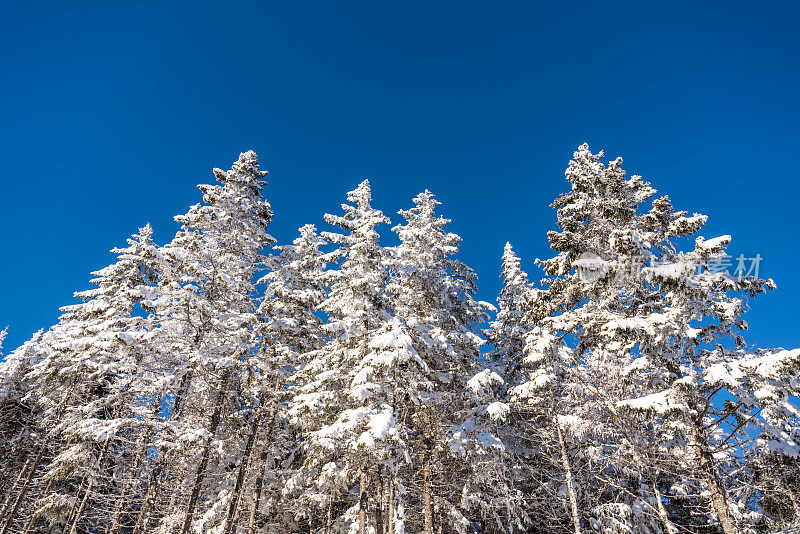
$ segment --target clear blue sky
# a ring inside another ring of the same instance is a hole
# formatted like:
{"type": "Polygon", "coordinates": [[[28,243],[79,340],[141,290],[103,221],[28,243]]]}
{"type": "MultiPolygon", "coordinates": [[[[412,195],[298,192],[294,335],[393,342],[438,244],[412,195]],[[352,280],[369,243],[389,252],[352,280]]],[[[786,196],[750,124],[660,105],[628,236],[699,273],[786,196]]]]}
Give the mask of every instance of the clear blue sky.
{"type": "Polygon", "coordinates": [[[463,241],[463,258],[479,272],[481,298],[493,301],[499,286],[499,260],[505,240],[511,240],[530,272],[533,258],[549,255],[545,235],[556,219],[548,204],[567,187],[563,174],[574,149],[582,142],[625,159],[625,168],[649,179],[660,192],[670,194],[677,208],[709,214],[706,236],[732,233],[731,254],[762,255],[761,273],[775,278],[779,289],[753,303],[750,340],[763,346],[800,346],[796,323],[800,289],[797,248],[800,44],[796,27],[800,4],[788,2],[617,3],[541,2],[268,2],[259,4],[128,2],[77,3],[8,1],[0,3],[0,156],[3,189],[0,216],[0,325],[10,324],[9,349],[58,318],[58,306],[71,303],[71,292],[88,287],[89,272],[113,261],[108,251],[149,220],[160,243],[168,241],[177,227],[170,218],[201,198],[194,185],[213,181],[211,167],[227,168],[242,150],[255,149],[271,174],[267,194],[276,212],[272,232],[282,243],[293,239],[298,226],[312,221],[322,227],[322,212],[337,212],[346,192],[366,177],[373,182],[375,204],[392,217],[425,187],[437,194],[463,241]]]}

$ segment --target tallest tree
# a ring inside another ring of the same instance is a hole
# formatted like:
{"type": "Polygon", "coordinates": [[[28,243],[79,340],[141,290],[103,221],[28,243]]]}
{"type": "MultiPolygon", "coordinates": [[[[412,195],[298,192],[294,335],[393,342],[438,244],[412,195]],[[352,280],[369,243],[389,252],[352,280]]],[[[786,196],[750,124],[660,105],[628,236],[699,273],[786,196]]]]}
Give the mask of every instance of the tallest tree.
{"type": "Polygon", "coordinates": [[[753,437],[762,434],[779,443],[783,429],[776,429],[769,416],[786,410],[791,383],[789,370],[797,365],[798,352],[790,351],[752,355],[743,350],[746,300],[774,287],[772,281],[749,276],[734,276],[714,267],[725,258],[730,236],[707,239],[695,235],[705,224],[706,216],[674,210],[668,196],[654,198],[655,190],[638,176],[627,177],[619,158],[606,165],[583,144],[575,154],[566,174],[572,190],[555,200],[559,230],[547,234],[556,257],[540,262],[546,273],[546,299],[534,299],[528,314],[542,324],[528,335],[526,360],[534,367],[530,381],[514,389],[521,398],[536,399],[546,389],[559,392],[556,404],[567,410],[557,423],[575,533],[587,528],[628,528],[657,523],[665,532],[678,532],[673,522],[698,525],[716,522],[725,534],[735,534],[759,513],[748,509],[755,498],[747,491],[748,456],[752,455],[753,437]],[[589,477],[571,484],[576,462],[589,477]],[[682,252],[682,244],[694,237],[694,246],[682,252]],[[567,364],[557,357],[561,352],[570,355],[567,364]]]}
{"type": "MultiPolygon", "coordinates": [[[[255,275],[264,265],[264,250],[275,242],[266,230],[272,216],[271,207],[261,194],[267,172],[260,170],[257,155],[250,151],[242,154],[229,171],[214,169],[217,185],[199,185],[205,203],[195,205],[184,215],[175,218],[183,227],[162,251],[164,279],[154,306],[160,327],[153,337],[168,359],[165,380],[175,392],[171,405],[169,432],[160,438],[162,455],[154,469],[146,498],[139,515],[138,531],[147,531],[147,519],[161,480],[172,478],[188,491],[188,495],[175,488],[162,523],[175,524],[184,534],[192,528],[198,506],[224,506],[224,498],[217,495],[227,475],[219,463],[226,455],[242,448],[238,430],[239,421],[231,416],[247,404],[241,386],[247,373],[246,363],[251,352],[256,315],[255,275]],[[166,466],[173,471],[167,475],[161,473],[166,466]]],[[[222,521],[216,514],[204,514],[203,523],[222,521]]]]}

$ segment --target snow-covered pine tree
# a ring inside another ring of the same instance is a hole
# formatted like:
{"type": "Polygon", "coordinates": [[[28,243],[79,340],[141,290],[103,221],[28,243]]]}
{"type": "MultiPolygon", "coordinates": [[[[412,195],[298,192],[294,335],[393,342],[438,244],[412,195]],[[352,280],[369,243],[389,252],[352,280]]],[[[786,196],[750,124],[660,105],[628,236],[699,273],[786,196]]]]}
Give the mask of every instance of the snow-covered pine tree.
{"type": "MultiPolygon", "coordinates": [[[[135,307],[147,294],[146,287],[153,282],[147,259],[155,248],[151,240],[152,230],[147,226],[129,240],[129,247],[111,251],[118,255],[118,262],[94,273],[96,288],[75,294],[83,303],[64,307],[59,323],[38,339],[37,347],[28,346],[24,355],[28,359],[31,349],[40,351],[39,361],[28,370],[22,379],[31,396],[41,406],[43,422],[38,446],[22,483],[5,513],[4,533],[13,526],[15,511],[25,504],[25,497],[32,486],[38,486],[40,498],[25,511],[26,521],[23,532],[34,532],[39,516],[51,523],[66,522],[65,532],[76,532],[100,482],[113,488],[115,481],[105,479],[111,453],[125,446],[125,440],[115,441],[133,423],[130,384],[139,374],[135,341],[144,331],[144,318],[133,313],[135,307]],[[55,455],[43,473],[38,473],[46,449],[56,447],[55,455]]],[[[93,510],[102,520],[106,520],[106,509],[93,510]]]]}
{"type": "MultiPolygon", "coordinates": [[[[642,442],[632,442],[633,429],[639,428],[631,417],[621,420],[613,408],[614,401],[631,394],[618,379],[624,366],[630,362],[630,346],[624,347],[619,338],[602,336],[607,322],[633,315],[630,303],[646,301],[650,296],[639,287],[629,275],[638,271],[644,261],[651,259],[650,242],[641,238],[637,212],[641,204],[656,192],[638,176],[627,178],[619,158],[605,167],[600,160],[603,154],[593,155],[585,144],[577,152],[566,174],[573,190],[556,200],[561,231],[548,234],[552,247],[559,255],[543,263],[547,275],[559,277],[553,285],[568,295],[567,299],[557,301],[564,311],[555,318],[560,334],[574,336],[580,362],[583,400],[580,405],[585,419],[593,423],[594,441],[604,445],[604,454],[614,458],[616,484],[623,489],[622,493],[601,499],[593,511],[591,521],[596,528],[621,528],[632,523],[643,527],[656,516],[666,531],[671,532],[673,527],[663,507],[655,473],[633,473],[621,463],[620,452],[628,451],[628,467],[647,464],[635,451],[644,449],[642,442]],[[629,433],[615,425],[614,421],[630,423],[629,433]],[[576,268],[573,276],[565,276],[563,268],[576,268]]],[[[699,218],[683,218],[684,230],[689,231],[699,218]]],[[[601,484],[607,483],[595,476],[601,484]]]]}
{"type": "Polygon", "coordinates": [[[243,388],[253,347],[253,329],[256,323],[255,276],[264,264],[263,250],[275,242],[266,230],[273,213],[261,194],[267,172],[259,170],[257,155],[250,151],[241,154],[230,171],[214,170],[218,185],[199,185],[205,204],[193,205],[186,214],[175,218],[183,226],[171,242],[162,248],[162,282],[153,304],[158,327],[151,338],[165,356],[162,378],[163,386],[174,391],[173,401],[166,410],[169,424],[157,439],[158,457],[152,461],[145,492],[134,532],[177,529],[183,534],[194,528],[208,529],[224,522],[231,495],[229,464],[239,464],[243,447],[242,427],[248,427],[239,415],[249,410],[243,388]],[[167,481],[171,485],[169,498],[160,490],[167,481]]]}
{"type": "Polygon", "coordinates": [[[531,288],[527,273],[522,270],[520,258],[515,254],[510,243],[506,243],[502,256],[501,273],[503,284],[497,300],[498,312],[485,333],[488,342],[493,348],[486,356],[488,362],[504,379],[505,383],[503,388],[504,392],[517,385],[520,379],[519,370],[525,344],[525,338],[531,327],[524,316],[524,301],[531,288]]]}
{"type": "Polygon", "coordinates": [[[759,351],[755,354],[746,355],[737,360],[735,365],[728,365],[727,373],[734,381],[737,402],[747,405],[756,404],[761,410],[756,419],[743,419],[741,413],[734,416],[736,425],[752,425],[748,433],[758,437],[745,451],[750,483],[738,500],[743,503],[753,499],[758,501],[758,510],[756,518],[761,519],[770,532],[792,532],[800,529],[800,413],[796,401],[800,396],[800,364],[795,351],[773,351],[759,351]]]}
{"type": "Polygon", "coordinates": [[[80,321],[67,312],[59,318],[59,322],[41,336],[34,350],[12,355],[21,357],[16,363],[28,363],[23,360],[35,359],[31,366],[20,379],[26,391],[23,401],[30,399],[40,413],[37,423],[38,427],[34,433],[35,445],[30,457],[23,467],[12,493],[8,495],[0,516],[0,532],[5,534],[13,528],[19,511],[25,517],[32,517],[34,506],[30,497],[51,491],[41,483],[42,469],[50,455],[56,453],[61,442],[60,425],[62,416],[69,407],[79,405],[91,394],[90,381],[91,363],[81,357],[80,351],[74,351],[71,346],[80,348],[79,342],[84,337],[80,321]]]}
{"type": "Polygon", "coordinates": [[[408,525],[416,531],[433,534],[435,526],[456,532],[469,530],[474,521],[490,520],[497,512],[496,502],[502,502],[502,524],[507,524],[508,495],[502,480],[494,489],[501,496],[490,505],[481,494],[489,480],[503,470],[499,455],[503,445],[492,432],[491,419],[505,413],[504,406],[492,403],[491,392],[503,381],[497,373],[487,370],[479,372],[479,347],[484,341],[475,331],[477,325],[484,322],[491,305],[475,300],[477,277],[472,269],[456,258],[460,237],[444,229],[450,221],[436,214],[436,206],[440,204],[428,190],[414,198],[414,208],[399,211],[406,222],[393,228],[400,238],[392,263],[394,275],[389,287],[393,314],[410,340],[416,359],[398,374],[397,387],[405,412],[399,422],[407,429],[411,462],[403,463],[398,475],[406,482],[409,492],[407,499],[410,509],[420,513],[408,514],[408,525]],[[422,480],[415,480],[421,468],[422,480]]]}
{"type": "Polygon", "coordinates": [[[266,528],[265,522],[269,521],[271,528],[280,529],[291,523],[287,518],[295,509],[290,501],[281,497],[287,471],[285,464],[289,463],[297,445],[293,429],[287,426],[287,407],[294,388],[289,378],[301,368],[303,356],[323,347],[322,320],[314,312],[327,296],[324,275],[326,260],[321,248],[328,242],[318,235],[313,225],[305,225],[300,230],[300,235],[292,244],[276,247],[280,254],[268,259],[270,272],[259,281],[265,285],[264,297],[258,309],[259,322],[255,330],[258,349],[251,359],[250,365],[253,370],[246,385],[252,392],[255,407],[250,415],[251,429],[247,439],[244,457],[240,463],[233,497],[229,506],[226,529],[231,533],[236,526],[236,503],[243,500],[248,471],[254,472],[252,494],[247,517],[238,521],[247,523],[247,531],[251,534],[257,529],[266,528]]]}
{"type": "MultiPolygon", "coordinates": [[[[147,375],[143,365],[146,354],[141,342],[150,329],[147,319],[136,309],[140,302],[149,297],[158,274],[154,268],[157,248],[152,240],[152,229],[147,225],[128,240],[128,247],[113,249],[119,260],[115,263],[94,273],[96,288],[75,294],[85,303],[63,308],[82,322],[81,355],[91,362],[89,377],[95,391],[84,402],[65,411],[58,430],[64,439],[61,450],[50,464],[43,479],[68,477],[81,481],[72,500],[72,510],[67,520],[70,534],[75,534],[83,521],[101,525],[112,515],[110,496],[119,491],[122,482],[113,476],[119,467],[115,462],[128,460],[130,438],[140,431],[147,418],[136,406],[145,394],[147,375]],[[83,518],[88,511],[93,517],[83,518]]],[[[36,515],[52,518],[56,516],[50,509],[53,504],[57,510],[65,500],[60,494],[44,495],[37,505],[36,515]]]]}
{"type": "MultiPolygon", "coordinates": [[[[550,278],[546,282],[557,311],[542,322],[559,339],[574,341],[581,380],[579,392],[593,402],[581,404],[596,433],[594,447],[603,447],[615,460],[615,485],[625,490],[606,500],[593,496],[600,504],[592,509],[591,516],[575,522],[576,532],[584,522],[595,528],[625,529],[642,524],[644,517],[651,517],[667,532],[675,532],[666,504],[674,507],[681,499],[674,491],[707,492],[707,506],[726,534],[737,531],[737,518],[746,523],[745,514],[733,510],[729,493],[736,496],[738,482],[732,474],[738,449],[728,446],[744,438],[744,427],[729,422],[740,417],[753,422],[760,404],[744,401],[731,403],[718,400],[721,391],[736,396],[730,376],[720,370],[735,364],[742,354],[715,345],[728,339],[741,344],[743,301],[731,294],[738,292],[751,297],[773,286],[772,282],[750,277],[736,277],[708,270],[692,276],[696,265],[706,266],[723,256],[729,237],[696,240],[694,251],[680,252],[676,242],[699,231],[706,217],[674,211],[667,196],[656,199],[648,213],[640,213],[640,205],[656,192],[637,175],[627,179],[618,159],[605,166],[583,145],[566,173],[573,190],[555,201],[561,232],[550,232],[549,239],[557,257],[541,262],[550,278]],[[658,464],[659,459],[678,456],[682,461],[669,467],[658,464]],[[680,480],[694,472],[701,474],[700,480],[680,480]],[[649,445],[644,448],[637,438],[647,437],[649,445]],[[608,380],[620,374],[625,380],[608,380]]],[[[606,468],[601,482],[608,483],[606,468]]]]}
{"type": "MultiPolygon", "coordinates": [[[[576,153],[566,173],[573,189],[552,204],[557,209],[559,232],[548,232],[548,239],[558,256],[540,263],[549,277],[543,280],[546,290],[533,292],[528,305],[529,320],[539,325],[528,335],[526,360],[531,372],[529,381],[513,390],[516,396],[539,408],[533,434],[543,437],[539,445],[558,454],[550,463],[561,468],[574,532],[579,533],[589,525],[595,528],[633,528],[630,510],[642,510],[641,502],[651,502],[647,495],[639,497],[641,482],[629,478],[620,465],[603,466],[604,456],[611,453],[606,446],[622,439],[613,427],[605,396],[619,394],[615,378],[630,359],[626,351],[599,336],[605,321],[625,312],[627,290],[621,283],[624,268],[629,268],[646,256],[646,245],[630,235],[639,204],[653,194],[652,188],[636,176],[627,180],[618,159],[606,167],[583,144],[576,153]],[[614,244],[641,247],[623,258],[613,271],[609,266],[614,244]],[[606,492],[609,481],[597,478],[601,469],[619,491],[606,492]],[[580,472],[592,475],[577,483],[575,464],[581,464],[580,472]],[[548,443],[547,435],[558,437],[558,443],[548,443]]],[[[655,506],[651,506],[635,520],[644,529],[655,506]]]]}
{"type": "MultiPolygon", "coordinates": [[[[378,514],[368,517],[368,508],[380,508],[381,498],[368,488],[375,487],[382,465],[392,461],[401,438],[394,425],[395,418],[385,381],[381,380],[385,365],[376,351],[376,344],[389,326],[385,289],[387,277],[386,252],[380,244],[376,226],[390,222],[384,214],[371,206],[370,182],[365,181],[347,195],[350,204],[343,204],[344,215],[325,215],[326,221],[343,229],[343,234],[326,232],[322,235],[338,246],[339,268],[326,273],[331,292],[319,308],[329,316],[323,328],[330,339],[325,346],[304,356],[305,365],[297,376],[300,386],[291,404],[291,415],[301,426],[307,439],[303,469],[292,479],[291,486],[303,491],[297,498],[318,510],[316,515],[324,517],[325,532],[366,531],[368,525],[375,529],[378,514]],[[350,489],[355,487],[359,489],[357,499],[350,489]]],[[[313,516],[313,509],[305,513],[313,516]]]]}
{"type": "Polygon", "coordinates": [[[46,333],[40,330],[0,362],[0,453],[4,460],[0,469],[0,524],[1,524],[27,475],[35,457],[45,423],[42,407],[30,393],[24,379],[28,372],[44,358],[42,340],[46,333]]]}

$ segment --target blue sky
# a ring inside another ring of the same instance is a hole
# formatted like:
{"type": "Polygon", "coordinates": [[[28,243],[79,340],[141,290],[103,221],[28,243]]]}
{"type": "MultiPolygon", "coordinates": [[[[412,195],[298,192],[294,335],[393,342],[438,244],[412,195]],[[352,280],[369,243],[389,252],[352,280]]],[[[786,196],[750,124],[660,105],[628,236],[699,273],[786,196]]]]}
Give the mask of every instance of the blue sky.
{"type": "Polygon", "coordinates": [[[752,304],[750,341],[763,346],[800,347],[796,308],[800,298],[800,254],[796,245],[800,168],[795,161],[800,141],[798,3],[709,2],[683,3],[429,2],[98,3],[0,2],[0,153],[3,208],[0,212],[0,325],[10,325],[8,349],[57,320],[59,306],[70,303],[72,291],[88,288],[89,272],[113,261],[108,251],[149,220],[160,243],[168,241],[178,227],[170,219],[201,198],[194,185],[212,181],[211,167],[228,168],[242,150],[255,149],[271,174],[267,194],[276,214],[271,232],[282,242],[293,240],[297,228],[308,221],[323,227],[322,212],[338,212],[346,192],[366,177],[373,183],[375,204],[392,217],[425,187],[437,194],[454,231],[464,237],[462,258],[479,272],[481,298],[493,301],[499,287],[499,257],[509,239],[536,279],[532,258],[549,256],[545,234],[556,219],[548,204],[567,187],[563,173],[574,149],[583,142],[625,159],[625,168],[648,179],[679,208],[710,215],[705,235],[733,234],[731,254],[762,255],[761,274],[775,278],[779,289],[752,304]]]}

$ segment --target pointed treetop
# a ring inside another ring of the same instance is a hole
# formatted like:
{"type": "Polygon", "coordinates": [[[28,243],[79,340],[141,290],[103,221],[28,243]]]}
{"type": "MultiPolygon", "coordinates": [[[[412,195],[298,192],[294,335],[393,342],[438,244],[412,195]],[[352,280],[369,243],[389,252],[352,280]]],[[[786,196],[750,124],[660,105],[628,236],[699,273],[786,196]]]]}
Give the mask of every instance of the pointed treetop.
{"type": "MultiPolygon", "coordinates": [[[[371,191],[369,181],[364,179],[356,189],[347,193],[348,202],[355,202],[355,206],[348,204],[341,204],[344,215],[325,214],[323,219],[330,224],[348,230],[354,235],[361,235],[377,244],[378,234],[373,228],[380,224],[389,224],[390,220],[379,210],[371,207],[371,191]]],[[[341,244],[350,239],[330,232],[323,232],[322,236],[335,243],[341,244]]]]}
{"type": "Polygon", "coordinates": [[[516,267],[516,269],[519,269],[521,265],[519,257],[514,253],[513,248],[510,242],[507,242],[504,247],[504,251],[502,257],[503,264],[505,272],[505,266],[508,264],[509,268],[516,267]]]}
{"type": "Polygon", "coordinates": [[[527,286],[528,280],[528,276],[526,272],[521,269],[521,259],[514,253],[511,243],[507,242],[504,248],[502,259],[501,278],[504,278],[506,286],[518,286],[520,285],[527,286]]]}
{"type": "Polygon", "coordinates": [[[296,239],[295,242],[299,241],[302,238],[309,239],[307,238],[313,237],[316,239],[323,240],[317,234],[316,226],[313,224],[307,224],[303,226],[299,229],[301,237],[296,239]]]}
{"type": "Polygon", "coordinates": [[[225,184],[232,182],[238,182],[244,185],[251,185],[260,190],[266,182],[262,180],[269,172],[259,169],[258,155],[251,150],[241,153],[237,161],[233,163],[230,171],[224,171],[218,168],[213,169],[214,175],[220,183],[225,184]]]}
{"type": "Polygon", "coordinates": [[[426,189],[425,191],[417,195],[413,200],[419,212],[424,215],[432,215],[437,205],[441,205],[441,202],[437,201],[433,193],[426,189]]]}
{"type": "Polygon", "coordinates": [[[356,202],[359,208],[366,208],[370,206],[371,202],[371,189],[369,181],[366,179],[360,183],[356,189],[347,193],[347,197],[350,202],[356,202]]]}
{"type": "MultiPolygon", "coordinates": [[[[424,192],[418,194],[413,200],[415,207],[405,210],[399,210],[398,213],[405,218],[408,224],[395,226],[393,230],[400,236],[401,240],[408,240],[414,232],[418,229],[424,228],[431,224],[441,229],[452,221],[451,220],[435,214],[436,206],[441,205],[433,193],[426,189],[424,192]]],[[[447,233],[445,237],[453,246],[457,245],[460,241],[460,237],[454,234],[447,233]]]]}
{"type": "Polygon", "coordinates": [[[138,235],[133,237],[139,237],[143,240],[148,240],[152,238],[153,232],[153,228],[148,221],[143,227],[139,228],[138,235]]]}

